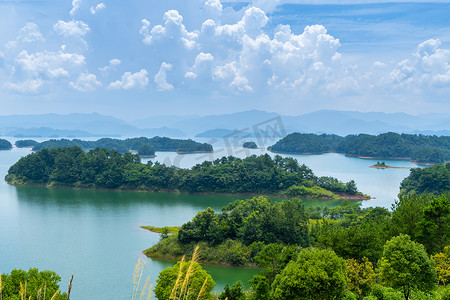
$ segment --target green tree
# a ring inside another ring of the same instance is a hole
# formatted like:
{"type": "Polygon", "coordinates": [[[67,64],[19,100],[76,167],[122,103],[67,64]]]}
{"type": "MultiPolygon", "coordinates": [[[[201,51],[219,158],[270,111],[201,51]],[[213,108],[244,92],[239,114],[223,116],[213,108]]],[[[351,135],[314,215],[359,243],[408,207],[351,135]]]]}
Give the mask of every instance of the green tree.
{"type": "Polygon", "coordinates": [[[409,236],[402,234],[389,240],[384,247],[383,255],[380,261],[380,268],[381,278],[384,283],[402,292],[406,300],[408,300],[412,290],[430,291],[435,286],[437,277],[433,262],[426,252],[424,246],[411,240],[409,236]]]}
{"type": "Polygon", "coordinates": [[[305,250],[300,252],[296,261],[291,261],[281,273],[277,275],[272,285],[272,294],[275,299],[284,299],[288,300],[305,299],[311,300],[338,299],[343,296],[345,291],[347,282],[345,261],[330,250],[305,250]]]}
{"type": "Polygon", "coordinates": [[[172,267],[167,268],[159,273],[156,286],[154,291],[156,298],[160,300],[179,299],[184,298],[185,294],[188,300],[207,299],[213,299],[211,292],[215,285],[215,283],[211,276],[196,262],[189,261],[185,262],[182,261],[177,263],[172,267]]]}
{"type": "MultiPolygon", "coordinates": [[[[27,299],[31,297],[31,299],[36,299],[39,292],[42,300],[49,300],[59,289],[59,284],[61,277],[54,272],[47,270],[39,272],[37,268],[30,268],[28,272],[23,270],[17,269],[12,270],[10,274],[2,274],[1,277],[2,286],[1,290],[2,300],[12,300],[27,299]],[[22,284],[22,291],[25,291],[25,284],[26,286],[26,293],[24,293],[23,298],[20,296],[21,286],[22,284]],[[44,290],[45,292],[45,299],[44,296],[44,290]]],[[[57,295],[55,299],[60,300],[67,299],[66,293],[62,293],[57,295]]]]}
{"type": "Polygon", "coordinates": [[[223,292],[219,295],[218,299],[221,300],[246,300],[246,296],[244,292],[242,283],[239,281],[237,282],[236,282],[232,285],[231,290],[228,285],[228,283],[225,287],[223,292]]]}
{"type": "Polygon", "coordinates": [[[361,262],[358,262],[354,259],[346,259],[346,268],[347,276],[350,281],[347,287],[349,290],[355,293],[359,296],[359,299],[363,299],[364,296],[367,296],[375,283],[375,274],[372,263],[365,257],[364,257],[361,262]]]}
{"type": "Polygon", "coordinates": [[[252,292],[250,298],[250,299],[255,300],[263,300],[270,299],[270,284],[268,278],[262,275],[256,275],[248,282],[250,283],[252,288],[252,292]]]}
{"type": "Polygon", "coordinates": [[[423,216],[421,222],[418,224],[421,231],[419,236],[420,240],[425,246],[429,253],[435,253],[443,251],[445,246],[450,242],[450,205],[449,200],[445,197],[441,196],[439,197],[432,197],[430,204],[423,209],[423,216]]]}

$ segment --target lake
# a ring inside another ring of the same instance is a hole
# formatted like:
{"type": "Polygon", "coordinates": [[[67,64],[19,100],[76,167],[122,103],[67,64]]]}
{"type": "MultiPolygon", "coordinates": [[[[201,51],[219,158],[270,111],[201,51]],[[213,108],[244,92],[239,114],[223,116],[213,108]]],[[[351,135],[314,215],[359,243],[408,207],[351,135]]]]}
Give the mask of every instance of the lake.
{"type": "MultiPolygon", "coordinates": [[[[153,284],[162,269],[172,266],[174,262],[148,259],[140,252],[154,244],[160,239],[157,234],[140,229],[141,225],[166,226],[180,225],[191,219],[199,211],[211,207],[216,210],[232,201],[244,197],[135,192],[89,191],[64,189],[50,189],[39,187],[13,187],[0,180],[0,273],[9,273],[13,268],[28,269],[35,266],[41,270],[48,269],[57,272],[62,278],[60,285],[63,291],[67,291],[67,285],[72,272],[74,276],[71,299],[130,299],[132,292],[133,271],[139,257],[147,260],[145,276],[150,276],[153,284]]],[[[360,159],[333,153],[319,155],[290,155],[311,168],[316,175],[336,177],[344,181],[355,179],[359,190],[376,198],[362,203],[363,207],[380,206],[390,208],[396,197],[401,180],[409,174],[408,169],[377,169],[369,168],[376,160],[360,159]]],[[[215,159],[225,155],[243,156],[266,153],[263,149],[250,150],[237,147],[219,147],[215,146],[215,152],[206,154],[188,154],[182,155],[171,152],[157,152],[157,157],[143,160],[158,161],[183,167],[189,167],[208,159],[215,159]]],[[[216,291],[220,291],[225,284],[240,280],[246,283],[258,270],[251,269],[204,266],[216,282],[216,291]]],[[[30,153],[29,149],[15,149],[8,151],[0,151],[0,177],[4,178],[9,167],[21,157],[30,153]]],[[[331,206],[338,205],[338,201],[306,200],[306,206],[314,206],[324,204],[331,206]]],[[[388,165],[400,167],[415,166],[407,161],[385,161],[388,165]]]]}

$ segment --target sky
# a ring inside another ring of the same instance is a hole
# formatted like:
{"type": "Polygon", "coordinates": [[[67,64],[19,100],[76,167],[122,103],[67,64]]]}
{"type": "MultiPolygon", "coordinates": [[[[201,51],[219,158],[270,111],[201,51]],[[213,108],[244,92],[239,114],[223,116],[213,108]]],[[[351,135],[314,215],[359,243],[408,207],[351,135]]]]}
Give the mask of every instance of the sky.
{"type": "Polygon", "coordinates": [[[0,115],[53,113],[96,112],[130,120],[159,115],[221,114],[256,109],[290,115],[299,115],[322,109],[417,113],[450,111],[450,1],[431,1],[303,0],[258,0],[247,2],[211,0],[126,0],[44,0],[12,1],[0,0],[0,115]]]}

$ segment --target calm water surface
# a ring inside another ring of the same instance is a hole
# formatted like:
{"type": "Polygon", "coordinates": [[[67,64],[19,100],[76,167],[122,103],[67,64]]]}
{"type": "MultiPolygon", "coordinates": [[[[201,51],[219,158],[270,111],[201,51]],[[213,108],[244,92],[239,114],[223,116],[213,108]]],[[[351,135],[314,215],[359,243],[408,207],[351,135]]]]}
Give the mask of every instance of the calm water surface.
{"type": "MultiPolygon", "coordinates": [[[[8,273],[14,268],[27,269],[31,267],[54,270],[62,276],[61,287],[66,291],[68,280],[73,272],[74,276],[72,299],[129,299],[132,291],[132,278],[135,265],[139,257],[147,260],[145,276],[151,276],[153,284],[161,270],[173,265],[173,262],[147,259],[140,252],[158,242],[159,235],[140,229],[141,225],[168,226],[180,225],[189,220],[199,211],[209,207],[218,210],[229,202],[243,197],[173,194],[161,193],[89,191],[58,189],[49,189],[37,187],[13,187],[0,180],[0,273],[8,273]]],[[[401,169],[388,169],[384,170],[368,168],[377,161],[346,157],[339,154],[326,154],[322,155],[291,155],[301,163],[305,163],[318,175],[334,176],[344,181],[354,179],[361,191],[377,198],[372,200],[363,202],[363,206],[379,206],[390,207],[396,197],[400,181],[409,174],[409,170],[401,169]]],[[[179,155],[169,152],[157,152],[157,157],[150,160],[174,164],[181,167],[190,167],[207,159],[213,159],[230,154],[242,157],[252,154],[262,154],[265,150],[250,150],[239,148],[217,148],[216,152],[208,155],[202,154],[179,155]]],[[[216,291],[222,289],[225,284],[240,280],[245,283],[258,271],[250,269],[204,266],[216,282],[216,291]]],[[[21,157],[30,153],[30,149],[14,149],[10,151],[0,151],[0,177],[4,178],[9,167],[21,157]]],[[[338,205],[337,201],[308,200],[306,205],[313,206],[324,204],[331,206],[338,205]]],[[[412,166],[408,161],[385,161],[391,166],[412,166]]]]}

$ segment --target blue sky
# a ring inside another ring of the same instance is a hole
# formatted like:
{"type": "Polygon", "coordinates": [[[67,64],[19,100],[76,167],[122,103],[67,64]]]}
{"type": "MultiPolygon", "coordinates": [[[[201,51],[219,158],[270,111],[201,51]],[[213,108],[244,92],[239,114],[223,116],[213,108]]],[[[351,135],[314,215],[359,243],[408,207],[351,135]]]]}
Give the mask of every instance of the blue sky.
{"type": "Polygon", "coordinates": [[[0,115],[17,114],[95,112],[112,115],[130,120],[155,115],[220,114],[252,109],[259,109],[293,115],[324,109],[418,113],[450,111],[450,1],[426,2],[355,1],[257,0],[247,3],[234,1],[228,2],[216,0],[164,1],[53,0],[49,1],[31,0],[27,1],[0,1],[0,115]]]}

